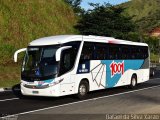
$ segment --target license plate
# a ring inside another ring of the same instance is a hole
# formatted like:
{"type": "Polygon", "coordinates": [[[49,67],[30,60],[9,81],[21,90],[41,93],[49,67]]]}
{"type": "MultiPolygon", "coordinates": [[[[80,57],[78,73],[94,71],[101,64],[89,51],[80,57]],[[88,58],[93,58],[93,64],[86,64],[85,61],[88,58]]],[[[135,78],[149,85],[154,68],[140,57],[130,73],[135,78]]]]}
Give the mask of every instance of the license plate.
{"type": "Polygon", "coordinates": [[[38,94],[40,92],[38,91],[32,91],[33,94],[38,94]]]}
{"type": "Polygon", "coordinates": [[[29,82],[26,84],[30,85],[34,84],[34,82],[29,82]]]}

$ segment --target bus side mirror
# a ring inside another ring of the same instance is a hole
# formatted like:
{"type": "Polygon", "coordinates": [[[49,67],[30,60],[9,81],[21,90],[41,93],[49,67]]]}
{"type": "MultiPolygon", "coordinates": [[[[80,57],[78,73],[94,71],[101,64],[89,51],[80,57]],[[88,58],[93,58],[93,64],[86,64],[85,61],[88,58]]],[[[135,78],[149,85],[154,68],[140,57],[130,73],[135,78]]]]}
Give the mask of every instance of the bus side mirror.
{"type": "Polygon", "coordinates": [[[26,51],[27,49],[28,48],[24,48],[17,50],[14,54],[14,62],[17,62],[17,58],[19,53],[22,52],[26,51]]]}
{"type": "Polygon", "coordinates": [[[59,48],[56,52],[56,60],[57,62],[60,61],[61,54],[63,50],[68,49],[73,47],[71,46],[66,46],[59,48]]]}

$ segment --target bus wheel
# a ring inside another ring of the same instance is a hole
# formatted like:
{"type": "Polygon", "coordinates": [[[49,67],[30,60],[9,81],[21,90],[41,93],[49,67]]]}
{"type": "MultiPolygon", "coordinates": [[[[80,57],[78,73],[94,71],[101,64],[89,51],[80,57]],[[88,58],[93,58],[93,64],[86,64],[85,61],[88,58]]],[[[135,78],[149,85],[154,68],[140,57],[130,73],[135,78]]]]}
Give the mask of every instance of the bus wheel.
{"type": "Polygon", "coordinates": [[[137,78],[134,74],[131,79],[131,82],[129,87],[132,88],[136,87],[137,83],[137,78]]]}
{"type": "Polygon", "coordinates": [[[80,99],[84,99],[87,95],[89,88],[88,90],[89,86],[88,88],[88,82],[86,81],[81,81],[78,89],[78,98],[80,99]]]}

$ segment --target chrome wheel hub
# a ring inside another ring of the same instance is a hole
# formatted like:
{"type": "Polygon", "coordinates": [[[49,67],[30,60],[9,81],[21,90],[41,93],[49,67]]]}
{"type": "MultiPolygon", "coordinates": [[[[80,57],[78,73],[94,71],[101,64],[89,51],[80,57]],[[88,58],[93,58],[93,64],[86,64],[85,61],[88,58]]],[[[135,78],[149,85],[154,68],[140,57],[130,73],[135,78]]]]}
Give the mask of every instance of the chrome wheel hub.
{"type": "Polygon", "coordinates": [[[134,77],[132,80],[132,86],[136,86],[136,79],[134,77]]]}
{"type": "Polygon", "coordinates": [[[81,85],[79,90],[81,95],[82,95],[82,96],[86,94],[86,86],[85,85],[81,85]]]}

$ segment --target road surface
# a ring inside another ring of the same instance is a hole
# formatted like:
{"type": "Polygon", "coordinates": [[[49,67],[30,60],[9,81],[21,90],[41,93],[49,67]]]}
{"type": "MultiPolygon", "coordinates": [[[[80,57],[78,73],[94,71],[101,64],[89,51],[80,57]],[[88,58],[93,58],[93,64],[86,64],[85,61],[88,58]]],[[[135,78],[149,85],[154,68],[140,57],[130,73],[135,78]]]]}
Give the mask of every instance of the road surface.
{"type": "MultiPolygon", "coordinates": [[[[13,119],[23,120],[27,119],[34,120],[52,119],[59,120],[63,119],[78,120],[86,120],[90,119],[94,120],[103,120],[108,119],[113,117],[112,114],[115,116],[121,114],[127,115],[122,117],[133,117],[137,118],[136,116],[130,116],[132,115],[143,114],[143,116],[138,116],[138,118],[144,117],[144,113],[145,114],[158,114],[160,118],[160,72],[157,72],[156,78],[151,78],[149,81],[139,85],[134,89],[129,89],[126,87],[121,87],[104,90],[94,92],[90,92],[88,96],[85,100],[79,100],[72,96],[68,96],[56,98],[42,97],[30,97],[22,98],[19,90],[17,86],[14,87],[12,92],[4,92],[0,93],[0,109],[1,119],[5,119],[7,116],[13,119]]],[[[158,116],[153,117],[158,118],[158,116]]]]}

